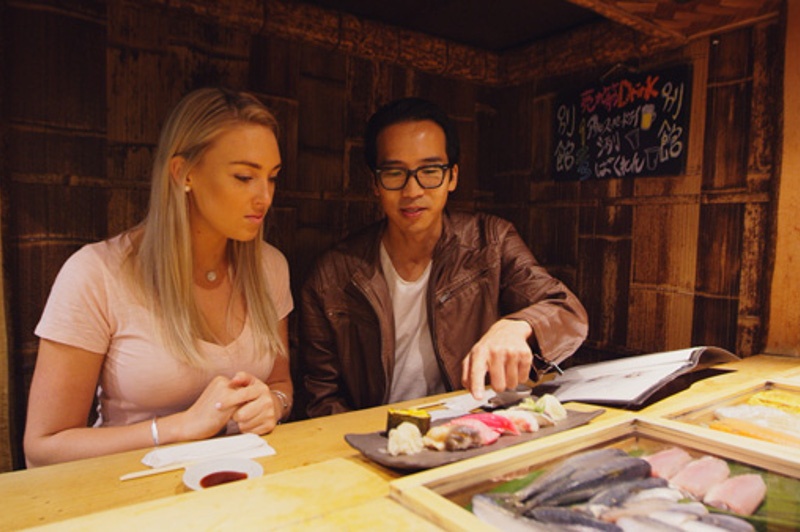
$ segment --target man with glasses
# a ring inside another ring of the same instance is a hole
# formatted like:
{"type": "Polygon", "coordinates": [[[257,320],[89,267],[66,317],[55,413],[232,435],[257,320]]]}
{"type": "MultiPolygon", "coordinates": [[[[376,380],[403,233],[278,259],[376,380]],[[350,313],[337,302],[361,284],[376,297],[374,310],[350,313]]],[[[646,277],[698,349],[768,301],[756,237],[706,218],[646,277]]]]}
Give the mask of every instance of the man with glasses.
{"type": "Polygon", "coordinates": [[[485,214],[450,213],[445,209],[449,193],[455,190],[458,182],[459,140],[453,124],[439,106],[418,98],[404,98],[382,107],[368,122],[365,134],[365,159],[374,176],[374,190],[386,217],[346,239],[321,257],[304,286],[301,296],[301,369],[307,394],[307,413],[313,417],[421,397],[465,387],[477,398],[483,398],[486,376],[495,390],[511,389],[571,355],[587,336],[587,316],[577,297],[540,267],[510,222],[485,214]]]}

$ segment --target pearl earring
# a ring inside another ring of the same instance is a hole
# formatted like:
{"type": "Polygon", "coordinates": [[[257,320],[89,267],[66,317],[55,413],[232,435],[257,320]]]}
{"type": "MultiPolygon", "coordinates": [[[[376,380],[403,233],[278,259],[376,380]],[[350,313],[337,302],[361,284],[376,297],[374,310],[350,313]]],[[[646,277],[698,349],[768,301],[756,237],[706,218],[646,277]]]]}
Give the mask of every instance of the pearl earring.
{"type": "Polygon", "coordinates": [[[186,184],[188,185],[185,185],[185,192],[188,193],[192,190],[191,189],[190,185],[186,184]]]}

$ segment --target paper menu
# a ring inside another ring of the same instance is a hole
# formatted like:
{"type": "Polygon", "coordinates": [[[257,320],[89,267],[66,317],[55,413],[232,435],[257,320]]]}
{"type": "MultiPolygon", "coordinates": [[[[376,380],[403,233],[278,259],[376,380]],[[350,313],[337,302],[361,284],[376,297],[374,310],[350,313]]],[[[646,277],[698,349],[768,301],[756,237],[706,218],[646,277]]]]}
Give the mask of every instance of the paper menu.
{"type": "Polygon", "coordinates": [[[739,359],[735,355],[721,348],[710,346],[701,346],[683,349],[635,356],[573,367],[567,369],[547,384],[547,388],[555,388],[552,392],[561,402],[575,401],[630,405],[640,404],[663,386],[679,376],[698,369],[739,359]]]}

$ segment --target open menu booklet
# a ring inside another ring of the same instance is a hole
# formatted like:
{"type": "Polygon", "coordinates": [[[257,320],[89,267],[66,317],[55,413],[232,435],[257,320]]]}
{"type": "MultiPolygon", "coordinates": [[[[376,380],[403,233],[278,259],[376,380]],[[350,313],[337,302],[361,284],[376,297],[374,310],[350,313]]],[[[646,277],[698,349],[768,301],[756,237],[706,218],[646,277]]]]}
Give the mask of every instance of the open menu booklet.
{"type": "Polygon", "coordinates": [[[709,346],[702,346],[678,350],[626,357],[620,359],[570,367],[551,381],[541,385],[563,402],[573,401],[591,403],[598,403],[628,407],[640,406],[654,394],[680,376],[716,365],[739,360],[737,356],[722,348],[709,346]]]}

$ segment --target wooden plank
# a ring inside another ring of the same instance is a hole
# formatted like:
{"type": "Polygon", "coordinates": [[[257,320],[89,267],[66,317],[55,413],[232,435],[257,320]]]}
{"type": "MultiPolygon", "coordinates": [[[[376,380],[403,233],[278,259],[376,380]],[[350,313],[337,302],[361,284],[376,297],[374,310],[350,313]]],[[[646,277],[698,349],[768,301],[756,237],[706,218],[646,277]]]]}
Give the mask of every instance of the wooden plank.
{"type": "MultiPolygon", "coordinates": [[[[684,44],[687,39],[686,35],[653,22],[653,17],[636,16],[631,8],[626,9],[619,7],[617,2],[606,0],[569,0],[570,3],[589,9],[608,19],[637,30],[647,35],[661,39],[665,39],[671,41],[676,46],[684,44]]],[[[657,4],[651,2],[647,9],[656,10],[657,4]]]]}
{"type": "Polygon", "coordinates": [[[700,205],[664,205],[654,204],[652,205],[638,205],[634,208],[633,219],[632,283],[660,285],[665,290],[676,289],[686,292],[694,290],[697,260],[697,242],[700,218],[700,205]]]}
{"type": "Polygon", "coordinates": [[[694,310],[694,296],[681,290],[667,288],[657,285],[642,285],[633,283],[630,288],[630,306],[628,312],[628,336],[626,345],[629,349],[640,352],[653,352],[684,348],[688,345],[692,345],[692,322],[694,310]]]}
{"type": "Polygon", "coordinates": [[[618,349],[625,349],[628,343],[629,333],[630,283],[631,243],[629,238],[612,239],[608,238],[581,238],[578,247],[579,256],[588,263],[592,264],[591,268],[584,267],[577,269],[580,276],[576,285],[589,317],[589,340],[593,345],[614,346],[618,349]]]}
{"type": "Polygon", "coordinates": [[[703,190],[736,189],[744,189],[747,185],[748,144],[749,132],[748,126],[751,92],[750,82],[744,81],[740,83],[709,88],[703,176],[703,190]],[[719,132],[725,132],[722,136],[719,132]]]}
{"type": "Polygon", "coordinates": [[[106,29],[103,21],[87,18],[83,15],[11,5],[7,10],[4,29],[8,31],[7,42],[14,55],[4,75],[5,79],[13,80],[8,89],[8,113],[11,121],[39,124],[82,131],[103,132],[105,128],[106,29]]]}
{"type": "Polygon", "coordinates": [[[696,290],[701,293],[717,296],[737,297],[739,293],[740,272],[742,264],[742,256],[744,217],[744,206],[740,204],[710,204],[701,206],[700,213],[697,257],[696,290]]]}
{"type": "Polygon", "coordinates": [[[331,512],[315,518],[299,520],[288,525],[282,526],[280,530],[304,532],[311,530],[411,530],[425,532],[441,531],[439,527],[391,499],[383,497],[331,512]]]}
{"type": "Polygon", "coordinates": [[[694,310],[691,343],[685,345],[714,345],[736,352],[737,348],[738,301],[735,296],[717,296],[702,294],[696,294],[694,301],[694,310]]]}
{"type": "Polygon", "coordinates": [[[315,520],[340,509],[350,508],[387,495],[388,489],[386,480],[368,468],[343,459],[334,459],[328,461],[245,481],[221,485],[210,489],[183,494],[115,509],[43,526],[40,530],[84,530],[94,528],[110,528],[134,531],[162,528],[166,522],[187,529],[246,528],[278,528],[315,520]]]}

